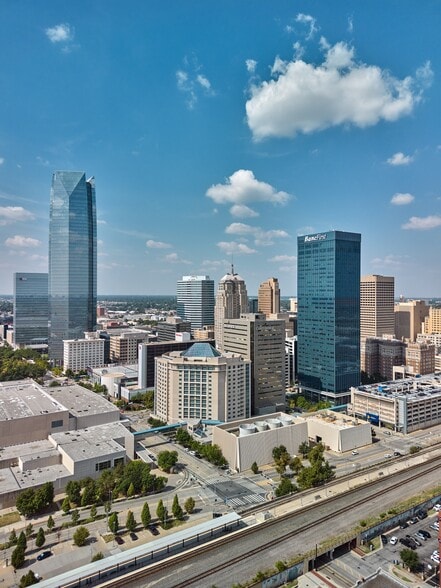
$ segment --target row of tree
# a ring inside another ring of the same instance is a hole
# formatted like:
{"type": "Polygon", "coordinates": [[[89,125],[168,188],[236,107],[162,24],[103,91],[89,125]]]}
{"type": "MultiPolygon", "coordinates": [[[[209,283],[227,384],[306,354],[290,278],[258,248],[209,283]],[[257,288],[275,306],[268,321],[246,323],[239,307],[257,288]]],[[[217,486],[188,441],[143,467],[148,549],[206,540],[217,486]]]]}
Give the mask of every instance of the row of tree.
{"type": "Polygon", "coordinates": [[[20,514],[27,517],[37,515],[52,505],[54,497],[54,487],[52,482],[48,482],[36,489],[30,488],[21,492],[16,501],[16,507],[20,514]]]}
{"type": "Polygon", "coordinates": [[[10,347],[6,345],[0,347],[0,381],[11,381],[29,378],[38,379],[43,377],[47,371],[49,365],[47,360],[47,356],[43,356],[34,350],[28,349],[20,349],[14,350],[10,347]]]}
{"type": "Polygon", "coordinates": [[[196,452],[201,456],[214,465],[219,467],[226,466],[228,463],[223,455],[219,446],[215,444],[204,444],[192,438],[192,436],[183,428],[177,430],[176,437],[176,442],[181,445],[196,452]]]}

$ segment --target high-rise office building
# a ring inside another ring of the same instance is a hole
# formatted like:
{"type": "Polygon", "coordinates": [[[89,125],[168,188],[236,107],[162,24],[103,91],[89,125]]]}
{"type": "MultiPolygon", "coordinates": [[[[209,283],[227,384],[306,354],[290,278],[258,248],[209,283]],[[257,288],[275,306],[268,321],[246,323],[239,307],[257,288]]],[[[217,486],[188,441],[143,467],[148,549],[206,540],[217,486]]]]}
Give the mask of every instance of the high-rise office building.
{"type": "Polygon", "coordinates": [[[96,325],[96,277],[97,273],[96,248],[97,244],[96,229],[95,185],[93,177],[87,181],[84,172],[58,171],[53,174],[50,203],[49,248],[49,357],[56,363],[61,363],[63,359],[63,340],[83,338],[85,332],[93,331],[96,325]]]}
{"type": "Polygon", "coordinates": [[[235,267],[231,266],[231,273],[226,274],[220,281],[218,285],[218,289],[216,294],[215,309],[215,335],[216,345],[218,349],[223,350],[223,320],[228,319],[238,318],[244,313],[248,313],[248,297],[245,283],[242,277],[233,271],[235,267]]]}
{"type": "Polygon", "coordinates": [[[214,281],[207,276],[201,275],[184,276],[177,283],[177,315],[184,321],[190,321],[192,333],[196,329],[200,329],[204,326],[210,326],[214,324],[214,281]]]}
{"type": "Polygon", "coordinates": [[[360,335],[362,340],[368,337],[381,337],[386,334],[389,335],[394,335],[395,329],[394,304],[394,277],[377,275],[368,275],[361,278],[360,287],[360,335]]]}
{"type": "Polygon", "coordinates": [[[13,303],[13,318],[14,322],[13,341],[14,346],[21,347],[47,348],[48,336],[48,273],[14,273],[13,280],[13,294],[14,298],[13,303]]]}
{"type": "Polygon", "coordinates": [[[285,320],[269,320],[262,314],[246,313],[235,319],[223,319],[223,351],[238,354],[251,361],[251,410],[253,415],[268,414],[285,408],[285,320]]]}
{"type": "Polygon", "coordinates": [[[328,400],[334,404],[346,403],[350,398],[350,386],[359,386],[360,378],[360,254],[361,234],[336,231],[298,237],[298,378],[302,392],[311,398],[328,400]]]}
{"type": "Polygon", "coordinates": [[[417,335],[423,332],[425,320],[429,315],[429,308],[424,300],[412,300],[404,302],[403,301],[396,304],[394,309],[395,311],[395,334],[398,339],[406,340],[411,342],[416,341],[417,335]]]}
{"type": "Polygon", "coordinates": [[[441,308],[437,307],[429,307],[429,315],[425,317],[424,324],[424,334],[441,334],[441,308]]]}
{"type": "Polygon", "coordinates": [[[267,315],[280,313],[280,292],[278,279],[272,277],[260,284],[258,291],[258,312],[267,315]]]}

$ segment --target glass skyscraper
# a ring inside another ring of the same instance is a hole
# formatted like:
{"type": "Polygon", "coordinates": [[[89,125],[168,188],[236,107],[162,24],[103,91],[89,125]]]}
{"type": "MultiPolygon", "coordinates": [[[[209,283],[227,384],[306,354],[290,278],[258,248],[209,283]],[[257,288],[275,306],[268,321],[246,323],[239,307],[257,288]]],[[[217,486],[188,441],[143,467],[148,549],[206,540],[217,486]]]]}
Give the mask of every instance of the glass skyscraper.
{"type": "Polygon", "coordinates": [[[327,400],[335,404],[346,403],[350,397],[349,388],[360,384],[360,252],[361,234],[336,231],[322,233],[298,237],[298,377],[301,391],[311,398],[327,400]]]}
{"type": "Polygon", "coordinates": [[[86,180],[84,172],[58,171],[53,173],[50,204],[49,249],[49,358],[58,364],[63,358],[63,340],[83,338],[85,331],[92,331],[96,324],[96,285],[97,263],[95,184],[93,178],[86,180]]]}
{"type": "Polygon", "coordinates": [[[214,281],[207,276],[199,275],[194,276],[184,276],[177,283],[177,314],[185,321],[191,322],[191,330],[200,329],[204,326],[210,326],[214,325],[214,281]]]}
{"type": "Polygon", "coordinates": [[[14,273],[13,277],[14,301],[14,307],[13,314],[14,326],[13,337],[14,345],[18,347],[27,346],[40,347],[47,346],[48,338],[48,273],[14,273]]]}

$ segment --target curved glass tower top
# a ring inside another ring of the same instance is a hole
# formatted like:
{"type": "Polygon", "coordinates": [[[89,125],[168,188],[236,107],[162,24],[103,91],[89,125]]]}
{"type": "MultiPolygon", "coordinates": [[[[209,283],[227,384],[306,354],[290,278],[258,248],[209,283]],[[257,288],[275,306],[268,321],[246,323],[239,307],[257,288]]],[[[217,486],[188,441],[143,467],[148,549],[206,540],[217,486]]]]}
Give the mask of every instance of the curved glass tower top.
{"type": "Polygon", "coordinates": [[[63,339],[83,338],[84,332],[93,330],[96,324],[96,276],[97,272],[96,251],[96,210],[94,177],[86,181],[84,172],[58,171],[53,174],[50,203],[49,249],[49,354],[51,359],[58,363],[63,359],[63,339]]]}

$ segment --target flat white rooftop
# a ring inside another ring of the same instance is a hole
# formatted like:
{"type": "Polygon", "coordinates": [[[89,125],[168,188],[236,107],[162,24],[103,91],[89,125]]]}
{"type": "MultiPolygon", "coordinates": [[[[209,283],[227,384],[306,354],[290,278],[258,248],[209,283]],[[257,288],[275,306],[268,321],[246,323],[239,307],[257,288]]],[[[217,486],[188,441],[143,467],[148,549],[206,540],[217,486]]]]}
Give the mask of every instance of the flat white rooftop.
{"type": "Polygon", "coordinates": [[[54,413],[67,410],[57,399],[48,394],[48,392],[32,380],[28,379],[11,382],[0,382],[0,420],[8,420],[36,416],[36,415],[54,413]]]}
{"type": "Polygon", "coordinates": [[[119,409],[101,395],[91,391],[77,384],[74,385],[46,388],[47,392],[61,405],[65,406],[73,416],[78,417],[86,415],[109,413],[119,413],[119,409]]]}

